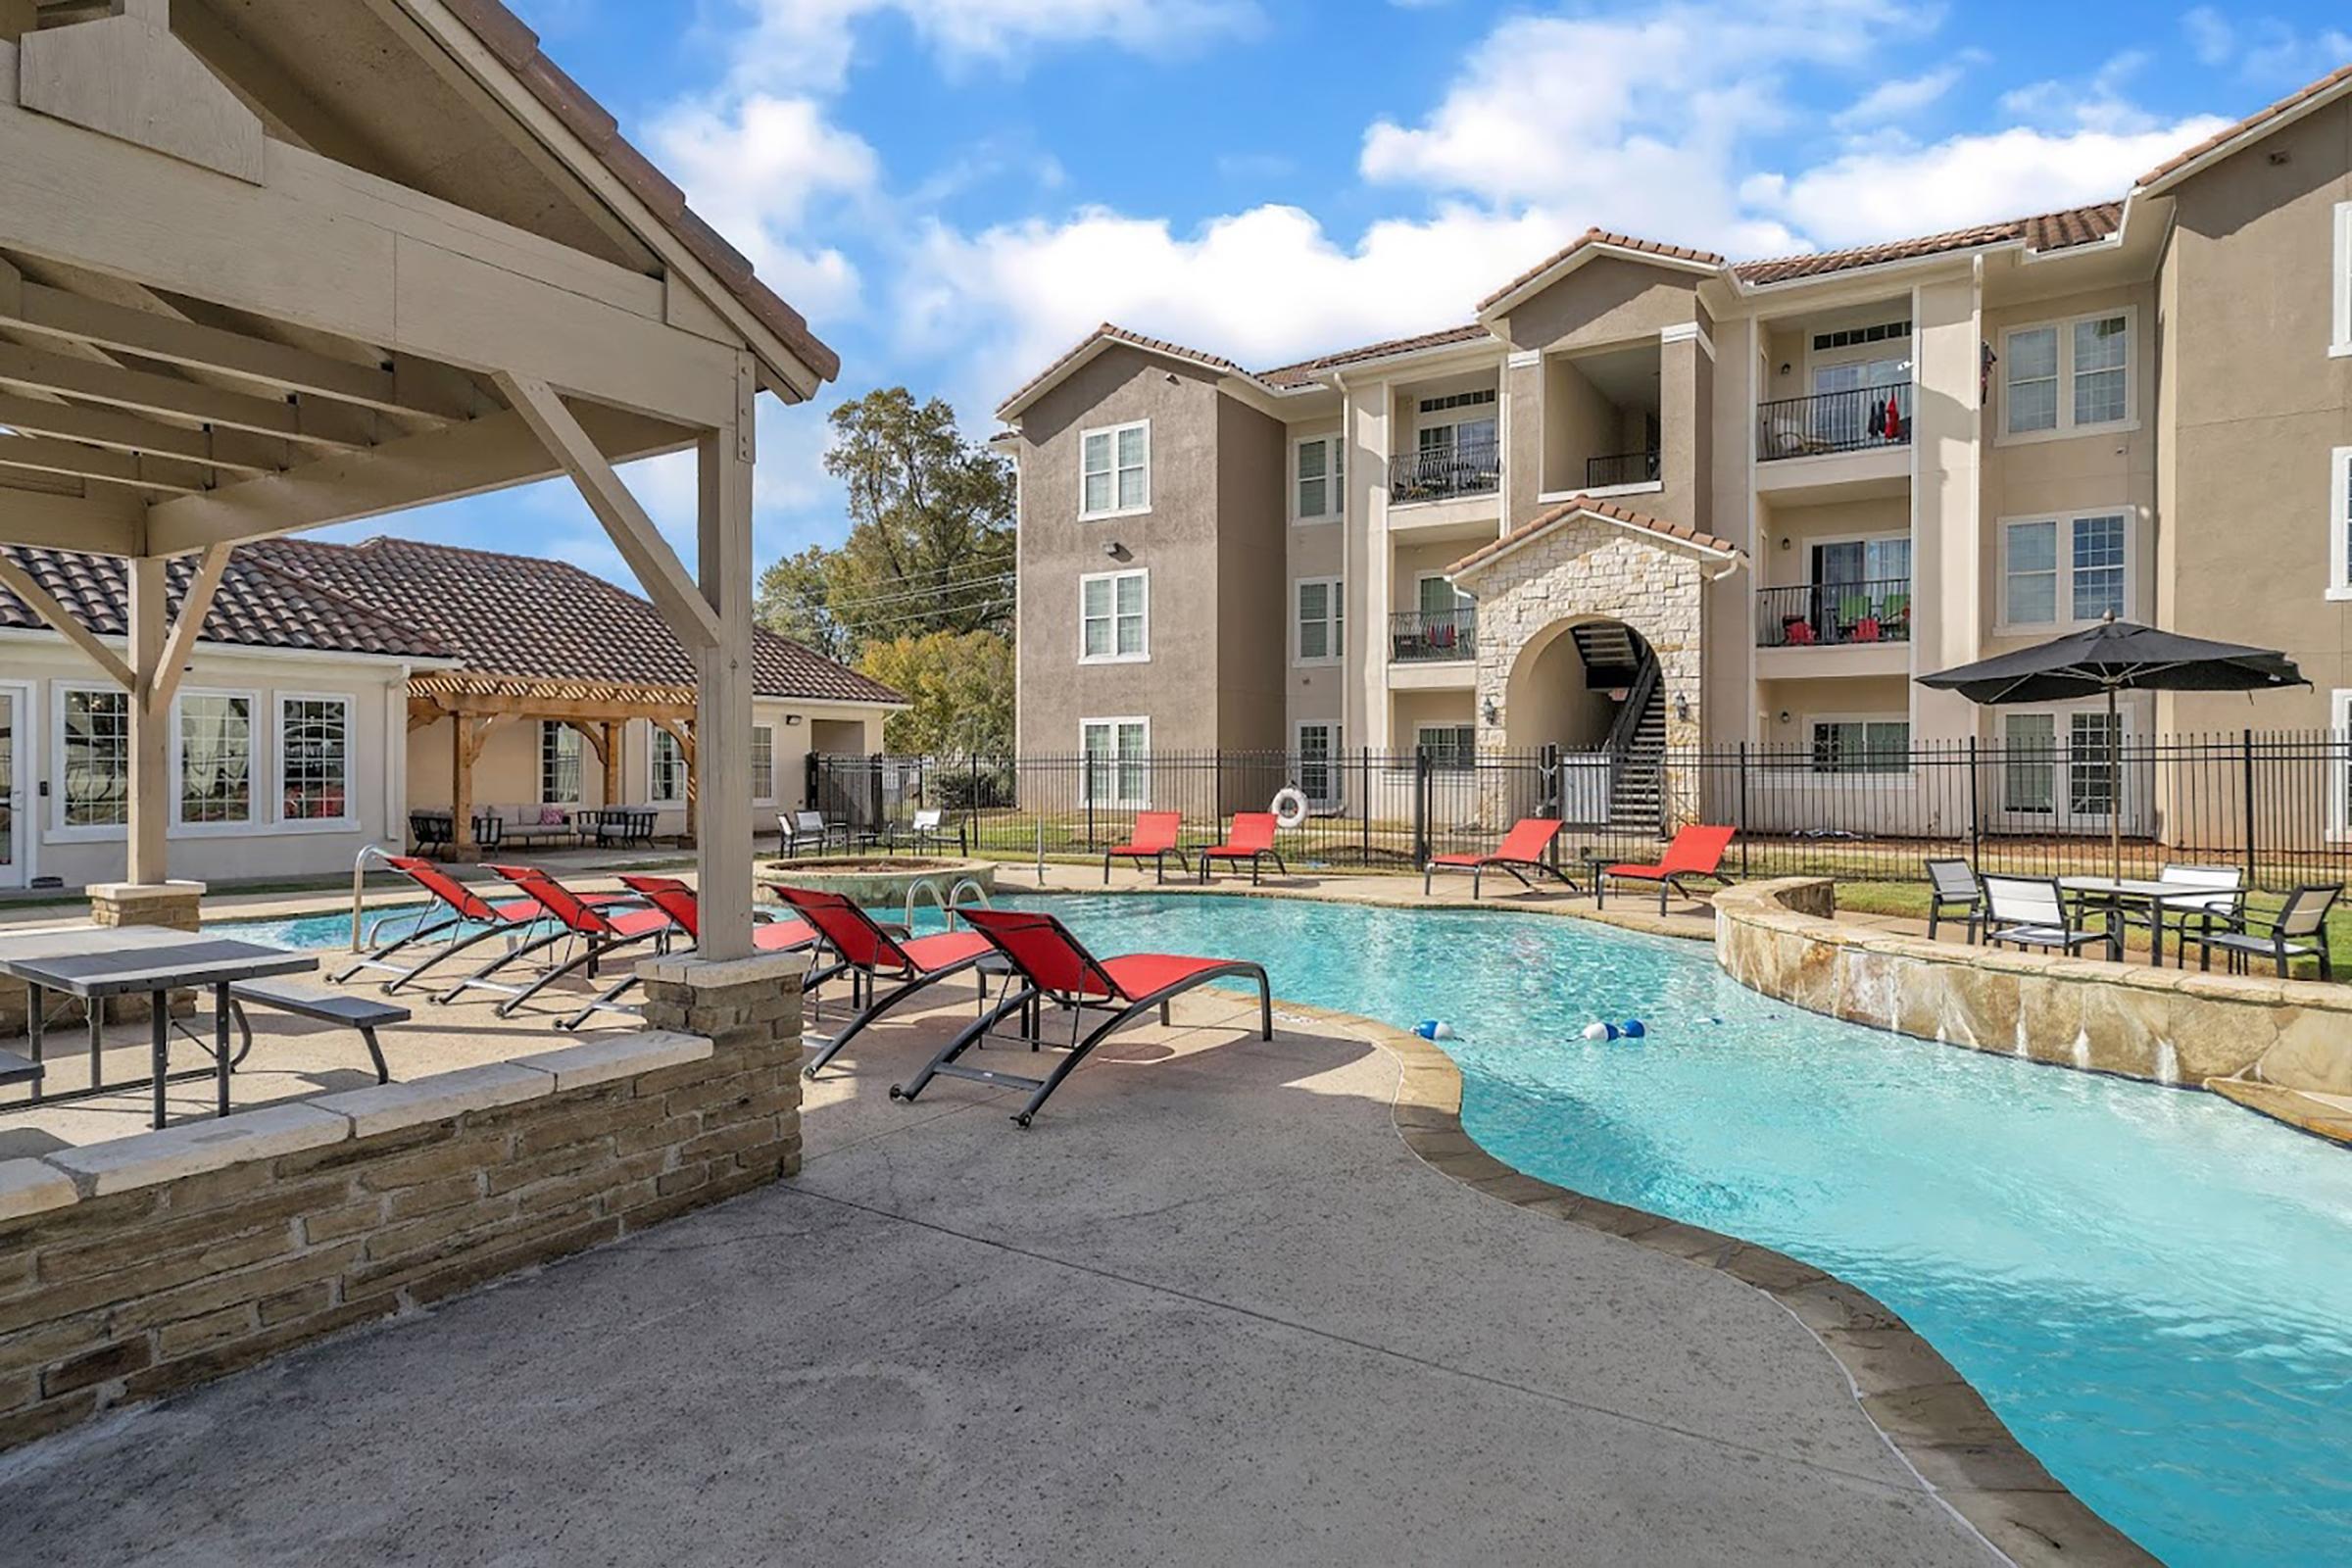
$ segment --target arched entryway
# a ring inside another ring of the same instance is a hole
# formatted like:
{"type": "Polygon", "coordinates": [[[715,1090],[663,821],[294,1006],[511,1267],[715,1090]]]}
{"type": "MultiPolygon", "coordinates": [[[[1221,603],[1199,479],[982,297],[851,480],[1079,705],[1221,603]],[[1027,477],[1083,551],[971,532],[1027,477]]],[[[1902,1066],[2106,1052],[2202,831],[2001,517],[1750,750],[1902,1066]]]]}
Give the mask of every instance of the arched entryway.
{"type": "Polygon", "coordinates": [[[1505,746],[1514,751],[1536,751],[1549,746],[1575,753],[1604,749],[1618,731],[1627,709],[1638,693],[1655,705],[1656,681],[1643,675],[1657,663],[1654,652],[1640,631],[1614,616],[1567,616],[1541,629],[1522,648],[1504,680],[1505,746]]]}

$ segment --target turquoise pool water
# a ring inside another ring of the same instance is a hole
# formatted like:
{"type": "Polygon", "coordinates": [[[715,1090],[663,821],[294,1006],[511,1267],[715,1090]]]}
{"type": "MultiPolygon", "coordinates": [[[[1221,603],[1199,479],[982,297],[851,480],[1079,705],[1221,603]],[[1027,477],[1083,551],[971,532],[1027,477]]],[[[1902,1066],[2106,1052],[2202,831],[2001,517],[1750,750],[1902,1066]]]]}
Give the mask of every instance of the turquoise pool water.
{"type": "MultiPolygon", "coordinates": [[[[1770,1003],[1721,976],[1707,948],[1538,915],[1374,909],[1284,900],[1074,897],[1050,905],[1102,952],[1159,950],[1259,958],[1280,996],[1397,1022],[1445,1018],[1465,1079],[1465,1127],[1500,1159],[1561,1185],[1776,1247],[1869,1289],[1908,1319],[1973,1382],[2034,1452],[2086,1502],[2164,1559],[2178,1565],[2343,1563],[2352,1535],[2352,1154],[2201,1096],[1878,1034],[1770,1003]],[[1650,1028],[1642,1043],[1587,1044],[1584,1023],[1634,1016],[1650,1028]]],[[[333,919],[239,928],[300,946],[340,944],[348,926],[333,919]]]]}

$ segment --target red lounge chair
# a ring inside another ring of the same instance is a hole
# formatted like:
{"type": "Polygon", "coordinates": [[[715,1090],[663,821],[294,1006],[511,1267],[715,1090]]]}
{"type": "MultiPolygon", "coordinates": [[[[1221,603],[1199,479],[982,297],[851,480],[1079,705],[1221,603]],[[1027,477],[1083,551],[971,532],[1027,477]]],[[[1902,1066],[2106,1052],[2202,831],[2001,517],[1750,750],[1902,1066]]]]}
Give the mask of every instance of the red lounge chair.
{"type": "Polygon", "coordinates": [[[1197,850],[1200,881],[1208,882],[1211,860],[1249,861],[1252,886],[1259,884],[1261,860],[1271,858],[1283,875],[1289,875],[1287,865],[1274,847],[1277,828],[1277,819],[1271,812],[1238,812],[1233,817],[1226,843],[1197,850]]]}
{"type": "MultiPolygon", "coordinates": [[[[382,970],[394,976],[380,988],[390,995],[437,963],[495,936],[514,937],[552,918],[537,901],[525,898],[492,903],[461,883],[433,861],[417,857],[386,857],[383,863],[423,890],[433,902],[405,936],[381,945],[328,976],[338,985],[364,970],[382,970]],[[428,955],[409,963],[392,961],[393,956],[415,947],[436,943],[428,955]]],[[[612,902],[617,896],[590,896],[589,904],[612,902]]]]}
{"type": "Polygon", "coordinates": [[[1721,860],[1738,830],[1729,826],[1690,825],[1681,828],[1660,860],[1654,864],[1627,863],[1595,866],[1594,887],[1596,907],[1604,902],[1606,881],[1611,878],[1658,883],[1661,914],[1666,913],[1669,892],[1691,897],[1683,883],[1687,878],[1705,877],[1727,886],[1729,880],[1720,873],[1721,860]]]}
{"type": "MultiPolygon", "coordinates": [[[[857,980],[864,981],[865,1003],[830,1040],[810,1035],[808,1042],[819,1048],[817,1054],[803,1070],[811,1080],[867,1025],[886,1011],[940,980],[972,968],[994,952],[987,938],[974,930],[951,931],[910,939],[892,936],[850,900],[838,894],[768,884],[773,892],[799,912],[818,932],[857,980]],[[877,981],[896,981],[888,992],[877,991],[877,981]]],[[[970,909],[956,911],[968,917],[970,909]]]]}
{"type": "Polygon", "coordinates": [[[1140,871],[1145,857],[1152,859],[1156,881],[1164,882],[1164,858],[1175,854],[1181,868],[1189,871],[1190,863],[1178,843],[1181,826],[1181,813],[1176,811],[1145,811],[1138,813],[1130,842],[1107,850],[1103,858],[1103,882],[1108,886],[1112,858],[1128,858],[1140,871]]]}
{"type": "Polygon", "coordinates": [[[574,893],[541,870],[521,865],[486,864],[486,869],[512,884],[541,907],[554,928],[549,934],[521,944],[434,997],[446,1004],[471,989],[489,990],[505,997],[495,1009],[503,1019],[550,984],[579,968],[595,979],[599,961],[615,950],[648,941],[664,940],[678,929],[667,914],[637,903],[632,896],[598,901],[574,893]],[[521,986],[490,978],[526,956],[578,938],[578,951],[569,954],[521,986]]]}
{"type": "MultiPolygon", "coordinates": [[[[678,878],[650,875],[622,875],[621,884],[670,919],[692,944],[699,945],[699,902],[693,888],[678,878]]],[[[754,928],[755,951],[761,954],[794,952],[814,946],[820,940],[816,931],[803,920],[763,920],[754,928]]],[[[643,975],[632,972],[571,1015],[556,1021],[557,1029],[575,1030],[597,1011],[611,1011],[634,1014],[641,1010],[618,1001],[641,982],[643,975]]],[[[839,971],[839,965],[811,972],[804,979],[804,991],[811,990],[839,971]]]]}
{"type": "Polygon", "coordinates": [[[906,1086],[892,1085],[892,1099],[912,1102],[933,1077],[942,1073],[981,1083],[1029,1090],[1030,1098],[1012,1119],[1024,1129],[1054,1091],[1100,1042],[1153,1006],[1166,1023],[1170,998],[1220,977],[1243,976],[1255,980],[1259,992],[1261,1039],[1272,1040],[1270,987],[1263,967],[1253,962],[1152,954],[1097,958],[1053,914],[979,908],[960,911],[1006,961],[1022,983],[1008,988],[1004,999],[960,1032],[906,1086]],[[1071,1046],[1046,1078],[1037,1079],[958,1064],[957,1058],[1005,1016],[1023,1010],[1031,1021],[1026,1033],[1034,1050],[1039,1044],[1033,1009],[1041,999],[1071,1011],[1071,1046]],[[1110,1011],[1113,1016],[1080,1038],[1085,1010],[1110,1011]]]}
{"type": "Polygon", "coordinates": [[[1552,876],[1574,891],[1579,884],[1544,858],[1553,840],[1564,828],[1561,819],[1528,818],[1517,821],[1494,854],[1450,854],[1434,857],[1424,865],[1424,896],[1430,893],[1435,870],[1467,871],[1473,876],[1473,900],[1479,897],[1483,871],[1491,867],[1510,874],[1524,887],[1535,888],[1528,873],[1552,876]]]}

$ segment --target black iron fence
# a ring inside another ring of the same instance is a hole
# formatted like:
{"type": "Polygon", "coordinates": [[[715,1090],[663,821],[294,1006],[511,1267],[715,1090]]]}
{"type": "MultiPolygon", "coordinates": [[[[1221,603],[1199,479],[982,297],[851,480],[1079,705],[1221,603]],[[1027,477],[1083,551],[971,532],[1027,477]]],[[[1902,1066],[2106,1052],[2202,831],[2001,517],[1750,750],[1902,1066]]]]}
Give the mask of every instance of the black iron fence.
{"type": "Polygon", "coordinates": [[[1850,389],[1762,403],[1758,407],[1758,459],[1768,461],[1905,445],[1911,440],[1914,387],[1907,382],[1850,389]]]}
{"type": "Polygon", "coordinates": [[[1493,439],[1455,442],[1392,457],[1389,464],[1389,496],[1393,506],[1494,493],[1499,489],[1500,460],[1498,441],[1493,439]]]}
{"type": "Polygon", "coordinates": [[[1661,454],[1653,450],[1587,458],[1586,466],[1586,486],[1594,489],[1655,481],[1661,476],[1661,454]]]}
{"type": "Polygon", "coordinates": [[[1912,585],[1908,577],[1846,583],[1828,583],[1766,588],[1757,591],[1757,646],[1763,648],[1906,642],[1911,638],[1912,585]]]}
{"type": "Polygon", "coordinates": [[[2146,741],[2127,737],[2111,762],[2098,724],[2039,745],[1959,741],[1901,746],[1866,734],[1853,745],[1670,748],[1642,770],[1639,801],[1614,799],[1630,775],[1605,752],[1481,752],[1471,759],[1435,751],[1173,752],[1007,759],[811,756],[809,798],[831,819],[873,830],[937,807],[969,831],[975,854],[1005,858],[1091,857],[1127,840],[1142,809],[1179,812],[1186,844],[1217,842],[1232,812],[1266,809],[1279,790],[1298,789],[1309,805],[1303,823],[1282,835],[1286,857],[1304,867],[1403,869],[1436,853],[1489,849],[1521,816],[1558,816],[1568,823],[1558,853],[1571,865],[1588,854],[1646,860],[1680,825],[1724,822],[1741,829],[1726,867],[1740,877],[1806,874],[1874,881],[1919,881],[1927,856],[1960,856],[1983,867],[2025,874],[2093,875],[2109,870],[2111,829],[2121,833],[2124,874],[2152,877],[2168,861],[2234,864],[2262,889],[2352,879],[2352,733],[2245,732],[2146,741]]]}
{"type": "Polygon", "coordinates": [[[1476,611],[1465,608],[1444,612],[1407,612],[1391,613],[1390,624],[1392,662],[1400,663],[1465,662],[1476,659],[1476,611]]]}

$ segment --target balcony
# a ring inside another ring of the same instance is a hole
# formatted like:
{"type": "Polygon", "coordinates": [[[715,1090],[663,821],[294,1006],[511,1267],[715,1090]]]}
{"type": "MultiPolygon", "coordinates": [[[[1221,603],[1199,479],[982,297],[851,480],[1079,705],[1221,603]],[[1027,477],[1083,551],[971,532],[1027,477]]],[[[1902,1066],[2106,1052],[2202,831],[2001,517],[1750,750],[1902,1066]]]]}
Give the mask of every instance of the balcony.
{"type": "Polygon", "coordinates": [[[1757,458],[1763,462],[1908,447],[1912,428],[1913,384],[1904,382],[1843,390],[1764,403],[1758,408],[1757,458]]]}
{"type": "Polygon", "coordinates": [[[1584,484],[1587,491],[1655,482],[1661,479],[1661,457],[1657,450],[1588,458],[1586,463],[1584,484]]]}
{"type": "Polygon", "coordinates": [[[1476,612],[1467,608],[1445,612],[1396,612],[1390,616],[1391,658],[1395,663],[1427,663],[1473,662],[1476,654],[1476,612]]]}
{"type": "Polygon", "coordinates": [[[1812,584],[1761,589],[1757,597],[1757,647],[1763,649],[1799,649],[1909,643],[1911,634],[1912,580],[1905,577],[1849,583],[1812,584]]]}
{"type": "Polygon", "coordinates": [[[1490,441],[1444,445],[1393,457],[1389,463],[1388,481],[1390,505],[1400,506],[1495,494],[1499,491],[1500,466],[1498,442],[1490,441]]]}

